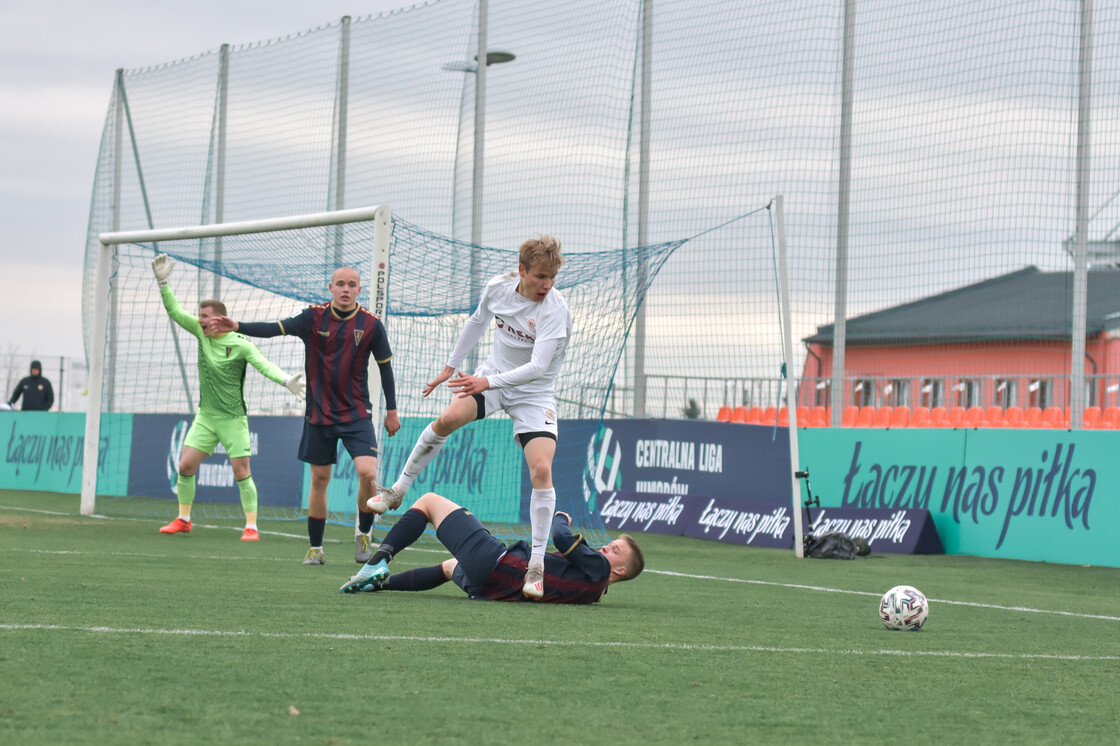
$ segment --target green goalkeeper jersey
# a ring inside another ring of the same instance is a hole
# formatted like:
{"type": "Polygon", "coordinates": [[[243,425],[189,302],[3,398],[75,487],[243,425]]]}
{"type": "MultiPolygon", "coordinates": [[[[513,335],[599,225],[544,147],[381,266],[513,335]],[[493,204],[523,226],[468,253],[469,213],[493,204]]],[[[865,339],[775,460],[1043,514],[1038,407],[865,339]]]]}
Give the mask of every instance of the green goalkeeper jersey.
{"type": "Polygon", "coordinates": [[[206,337],[198,318],[187,312],[181,307],[169,286],[161,288],[162,302],[172,320],[198,339],[198,370],[200,390],[199,411],[215,417],[241,417],[247,414],[244,392],[246,364],[250,364],[270,380],[283,385],[288,377],[285,372],[265,358],[256,346],[241,334],[230,332],[217,337],[206,337]]]}

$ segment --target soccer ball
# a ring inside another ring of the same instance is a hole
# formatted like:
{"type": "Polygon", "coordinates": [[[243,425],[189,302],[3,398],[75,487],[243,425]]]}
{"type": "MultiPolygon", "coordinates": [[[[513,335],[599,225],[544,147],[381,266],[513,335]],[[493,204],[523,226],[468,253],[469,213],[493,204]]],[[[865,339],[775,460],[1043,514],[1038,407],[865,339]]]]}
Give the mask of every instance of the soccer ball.
{"type": "Polygon", "coordinates": [[[929,603],[923,593],[914,587],[906,585],[900,585],[892,588],[882,597],[879,610],[880,618],[885,627],[891,630],[915,631],[921,628],[928,618],[929,603]]]}

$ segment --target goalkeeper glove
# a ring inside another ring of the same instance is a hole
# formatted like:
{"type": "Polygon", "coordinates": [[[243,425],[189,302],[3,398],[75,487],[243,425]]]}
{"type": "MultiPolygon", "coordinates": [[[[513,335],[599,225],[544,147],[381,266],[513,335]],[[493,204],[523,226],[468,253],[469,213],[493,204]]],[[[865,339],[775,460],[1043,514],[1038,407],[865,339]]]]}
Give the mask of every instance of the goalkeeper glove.
{"type": "Polygon", "coordinates": [[[303,379],[303,373],[298,373],[286,379],[284,386],[295,395],[298,401],[303,401],[305,396],[306,385],[303,379]]]}
{"type": "Polygon", "coordinates": [[[152,262],[152,268],[160,289],[169,285],[169,277],[174,266],[174,262],[168,258],[166,254],[159,254],[152,262]]]}

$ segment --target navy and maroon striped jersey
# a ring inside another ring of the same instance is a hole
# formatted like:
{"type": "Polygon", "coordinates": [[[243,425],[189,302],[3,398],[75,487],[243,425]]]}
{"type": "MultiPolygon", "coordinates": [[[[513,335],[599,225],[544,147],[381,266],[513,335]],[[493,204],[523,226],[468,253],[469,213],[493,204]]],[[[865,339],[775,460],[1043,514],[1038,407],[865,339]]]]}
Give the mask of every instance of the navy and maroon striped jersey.
{"type": "Polygon", "coordinates": [[[392,355],[385,328],[380,320],[361,306],[341,315],[328,302],[308,307],[296,315],[278,322],[239,323],[237,331],[248,336],[261,337],[292,335],[302,339],[306,349],[305,374],[307,387],[306,398],[306,417],[309,424],[322,425],[342,424],[370,418],[372,414],[368,385],[368,368],[371,355],[378,364],[387,411],[396,409],[394,380],[390,363],[392,355]]]}
{"type": "MultiPolygon", "coordinates": [[[[544,597],[539,602],[582,604],[596,603],[606,592],[609,584],[610,563],[604,555],[586,545],[581,536],[572,534],[566,520],[561,516],[555,516],[553,524],[553,542],[559,552],[545,555],[544,597]]],[[[522,593],[530,548],[524,541],[511,544],[479,591],[478,597],[506,601],[529,601],[522,593]]]]}

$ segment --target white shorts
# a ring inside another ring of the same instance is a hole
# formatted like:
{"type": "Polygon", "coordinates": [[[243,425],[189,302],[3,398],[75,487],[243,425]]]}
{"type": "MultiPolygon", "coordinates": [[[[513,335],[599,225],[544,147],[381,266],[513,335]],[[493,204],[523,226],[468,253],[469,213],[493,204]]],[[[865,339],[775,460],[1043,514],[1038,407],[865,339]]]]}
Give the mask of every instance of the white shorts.
{"type": "MultiPolygon", "coordinates": [[[[544,432],[549,433],[555,438],[558,432],[555,396],[541,393],[523,393],[515,388],[503,389],[487,389],[482,394],[485,404],[484,418],[500,410],[505,411],[513,421],[513,431],[515,438],[522,433],[544,432]]],[[[483,365],[475,375],[482,376],[493,375],[497,372],[483,365]]]]}

